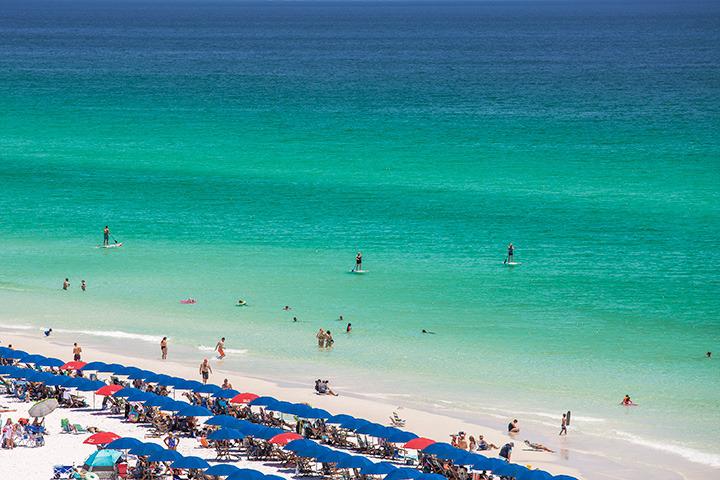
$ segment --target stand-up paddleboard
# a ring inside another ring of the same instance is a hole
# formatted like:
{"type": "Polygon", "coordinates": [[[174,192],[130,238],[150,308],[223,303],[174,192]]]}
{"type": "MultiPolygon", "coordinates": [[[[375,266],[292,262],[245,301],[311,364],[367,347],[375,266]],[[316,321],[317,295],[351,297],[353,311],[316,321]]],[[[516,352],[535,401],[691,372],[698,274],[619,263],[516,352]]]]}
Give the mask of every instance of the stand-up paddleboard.
{"type": "Polygon", "coordinates": [[[359,270],[353,269],[349,272],[351,273],[358,274],[364,274],[368,272],[367,270],[359,270]]]}
{"type": "Polygon", "coordinates": [[[109,248],[119,248],[123,246],[123,243],[121,242],[119,243],[104,245],[99,245],[95,248],[111,249],[109,248]]]}
{"type": "Polygon", "coordinates": [[[520,262],[504,262],[504,265],[513,266],[517,266],[523,264],[520,262]]]}

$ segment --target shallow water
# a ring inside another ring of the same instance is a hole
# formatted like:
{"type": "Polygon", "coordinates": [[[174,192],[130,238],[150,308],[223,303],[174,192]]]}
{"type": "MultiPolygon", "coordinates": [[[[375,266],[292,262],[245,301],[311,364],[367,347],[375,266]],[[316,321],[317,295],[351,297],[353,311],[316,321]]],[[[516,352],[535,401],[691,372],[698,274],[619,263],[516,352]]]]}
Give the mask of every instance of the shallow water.
{"type": "Polygon", "coordinates": [[[57,3],[7,1],[0,22],[0,216],[0,293],[4,316],[17,324],[135,336],[132,341],[154,341],[163,334],[190,346],[212,347],[222,334],[241,364],[282,377],[333,375],[338,383],[381,394],[407,394],[426,404],[448,402],[462,409],[484,411],[491,407],[557,425],[557,412],[573,409],[588,433],[660,445],[704,464],[720,467],[720,452],[708,426],[720,426],[718,365],[702,357],[720,341],[720,237],[719,10],[714,4],[421,3],[342,3],[128,2],[121,4],[74,1],[57,3]],[[321,327],[332,329],[337,342],[331,352],[317,352],[313,335],[321,327]],[[96,250],[105,223],[125,246],[117,251],[96,250]],[[349,275],[356,250],[363,250],[368,275],[349,275]],[[504,267],[505,245],[515,243],[520,267],[504,267]],[[628,392],[642,405],[630,412],[615,405],[628,392]],[[74,282],[70,292],[58,291],[66,275],[74,282]],[[198,299],[196,306],[179,305],[188,295],[198,299]],[[346,336],[339,314],[354,326],[346,336]],[[86,279],[90,290],[83,295],[76,286],[86,279]],[[248,300],[248,308],[233,307],[239,297],[248,300]]]}

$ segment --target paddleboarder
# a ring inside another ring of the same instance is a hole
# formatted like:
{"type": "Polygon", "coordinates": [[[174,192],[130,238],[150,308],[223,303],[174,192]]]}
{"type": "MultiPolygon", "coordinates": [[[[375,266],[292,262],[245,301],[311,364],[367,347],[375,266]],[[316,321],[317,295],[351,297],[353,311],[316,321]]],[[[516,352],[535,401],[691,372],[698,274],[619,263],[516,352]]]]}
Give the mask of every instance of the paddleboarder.
{"type": "Polygon", "coordinates": [[[356,256],[356,262],[355,271],[362,271],[362,253],[359,251],[356,256]]]}
{"type": "Polygon", "coordinates": [[[110,231],[108,225],[106,225],[103,230],[103,246],[107,246],[109,245],[109,241],[110,231]]]}
{"type": "Polygon", "coordinates": [[[514,250],[515,248],[512,243],[510,243],[507,248],[507,259],[506,257],[505,263],[513,263],[514,254],[514,250]]]}

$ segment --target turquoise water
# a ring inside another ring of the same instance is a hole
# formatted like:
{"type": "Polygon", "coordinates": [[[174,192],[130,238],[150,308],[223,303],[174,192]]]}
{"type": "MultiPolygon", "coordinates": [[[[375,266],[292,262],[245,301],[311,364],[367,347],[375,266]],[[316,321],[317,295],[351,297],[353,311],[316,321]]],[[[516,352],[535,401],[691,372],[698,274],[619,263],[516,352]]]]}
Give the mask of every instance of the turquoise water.
{"type": "Polygon", "coordinates": [[[155,336],[170,335],[175,343],[210,347],[223,334],[238,364],[252,371],[296,378],[333,375],[335,384],[367,392],[408,393],[421,402],[447,401],[472,411],[491,406],[537,418],[570,408],[597,421],[587,431],[600,435],[633,434],[642,440],[687,448],[695,460],[720,467],[720,451],[706,443],[720,422],[718,365],[702,356],[720,342],[720,153],[719,8],[712,4],[425,3],[88,2],[72,0],[65,2],[7,2],[0,23],[0,297],[8,323],[69,330],[118,331],[155,336]],[[332,330],[337,341],[332,352],[317,352],[314,334],[320,326],[332,330]],[[125,246],[117,251],[97,251],[105,223],[125,246]],[[629,414],[614,406],[628,392],[643,406],[629,414]],[[349,275],[356,251],[363,250],[367,276],[349,275]],[[504,267],[505,245],[516,244],[519,267],[504,267]],[[341,314],[354,325],[350,336],[336,319],[341,314]],[[66,275],[75,284],[69,293],[58,289],[66,275]],[[193,307],[177,303],[189,295],[199,300],[193,307]],[[249,301],[247,309],[232,306],[239,297],[249,301]],[[89,283],[85,295],[76,288],[81,278],[89,283]]]}

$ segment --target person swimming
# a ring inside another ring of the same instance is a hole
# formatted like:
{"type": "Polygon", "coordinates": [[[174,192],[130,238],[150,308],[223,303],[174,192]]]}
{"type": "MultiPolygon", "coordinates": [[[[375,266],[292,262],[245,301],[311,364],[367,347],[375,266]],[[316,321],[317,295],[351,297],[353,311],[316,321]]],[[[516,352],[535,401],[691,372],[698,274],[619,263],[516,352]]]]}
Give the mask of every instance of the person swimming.
{"type": "Polygon", "coordinates": [[[49,337],[50,336],[52,332],[52,328],[48,328],[48,329],[44,331],[44,333],[45,337],[49,337]]]}
{"type": "Polygon", "coordinates": [[[435,332],[424,330],[426,329],[422,329],[421,333],[426,334],[435,334],[435,332]]]}
{"type": "Polygon", "coordinates": [[[247,304],[247,302],[241,299],[239,299],[237,303],[237,306],[246,306],[247,304]]]}
{"type": "Polygon", "coordinates": [[[637,404],[632,401],[629,395],[626,394],[620,404],[620,405],[625,406],[636,406],[637,404]]]}

